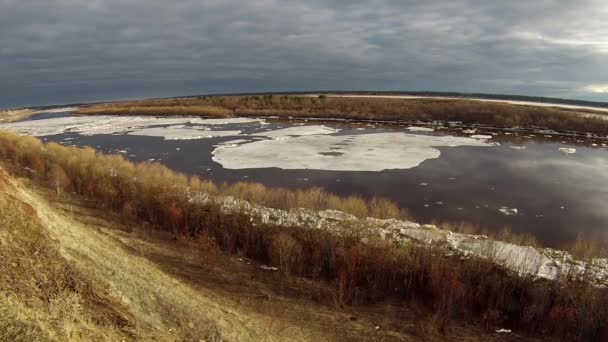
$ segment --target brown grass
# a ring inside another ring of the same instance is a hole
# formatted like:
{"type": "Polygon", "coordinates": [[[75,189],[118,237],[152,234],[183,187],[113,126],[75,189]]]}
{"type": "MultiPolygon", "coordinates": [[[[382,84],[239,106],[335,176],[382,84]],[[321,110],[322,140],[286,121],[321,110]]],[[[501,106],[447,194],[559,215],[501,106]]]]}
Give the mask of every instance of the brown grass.
{"type": "MultiPolygon", "coordinates": [[[[464,222],[458,223],[453,223],[433,221],[433,224],[437,226],[440,229],[462,234],[475,235],[484,235],[494,240],[496,240],[523,246],[542,247],[538,241],[532,234],[526,233],[519,233],[513,232],[510,228],[505,227],[497,231],[491,231],[474,224],[464,222]]],[[[581,241],[585,240],[585,238],[581,236],[581,241]]]]}
{"type": "Polygon", "coordinates": [[[35,113],[33,110],[27,109],[22,109],[20,110],[14,110],[0,111],[0,123],[7,123],[12,122],[26,118],[30,116],[35,113]]]}
{"type": "MultiPolygon", "coordinates": [[[[80,340],[121,340],[130,337],[134,327],[131,315],[116,298],[109,295],[107,291],[94,285],[71,266],[63,257],[38,220],[34,209],[12,197],[4,189],[0,189],[0,258],[0,340],[5,341],[80,340]]],[[[0,183],[6,182],[0,178],[0,183]]]]}
{"type": "Polygon", "coordinates": [[[566,249],[573,255],[579,258],[586,259],[601,257],[608,257],[608,244],[606,239],[601,237],[590,238],[581,234],[578,234],[576,239],[570,246],[566,246],[566,249]]]}
{"type": "MultiPolygon", "coordinates": [[[[158,165],[148,164],[134,164],[116,156],[106,156],[89,149],[68,148],[55,144],[44,144],[33,138],[0,133],[0,156],[8,168],[16,173],[34,178],[37,182],[61,189],[64,194],[74,193],[79,196],[92,199],[109,210],[127,215],[131,219],[149,223],[149,227],[172,232],[176,235],[213,241],[224,252],[238,254],[248,258],[279,267],[284,275],[310,278],[331,284],[333,291],[331,298],[321,299],[341,307],[350,307],[394,297],[405,303],[416,302],[434,311],[436,326],[441,330],[452,320],[481,321],[488,326],[506,326],[536,334],[551,335],[576,340],[587,340],[605,337],[608,326],[608,295],[604,289],[598,289],[566,275],[557,281],[547,282],[517,276],[486,260],[451,258],[431,246],[399,245],[380,240],[373,240],[363,245],[355,232],[338,236],[329,232],[254,225],[247,216],[240,214],[226,214],[211,204],[199,204],[188,201],[187,193],[209,189],[217,191],[217,187],[198,179],[193,180],[158,165]],[[69,181],[61,181],[63,174],[49,171],[60,167],[69,181]],[[24,171],[24,167],[35,169],[35,173],[24,171]]],[[[251,191],[241,186],[232,190],[244,196],[261,196],[262,190],[251,191]]],[[[302,202],[312,207],[325,203],[311,194],[302,202]]]]}
{"type": "Polygon", "coordinates": [[[329,97],[279,96],[267,95],[263,96],[219,96],[150,100],[96,105],[80,109],[79,114],[111,114],[170,115],[237,116],[290,116],[302,118],[340,118],[356,120],[423,121],[460,121],[466,124],[479,124],[503,127],[543,127],[560,131],[591,132],[604,135],[608,133],[608,120],[596,117],[586,117],[582,114],[597,113],[592,111],[520,105],[460,99],[413,99],[329,97]]]}

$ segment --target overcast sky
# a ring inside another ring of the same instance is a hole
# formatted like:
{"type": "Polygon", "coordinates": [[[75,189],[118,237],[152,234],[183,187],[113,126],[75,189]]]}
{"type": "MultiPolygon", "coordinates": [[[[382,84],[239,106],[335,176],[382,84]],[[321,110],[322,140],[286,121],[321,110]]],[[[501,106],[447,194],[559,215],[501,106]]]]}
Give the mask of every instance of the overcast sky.
{"type": "Polygon", "coordinates": [[[56,0],[0,0],[0,107],[225,92],[307,90],[322,89],[369,90],[426,90],[521,94],[608,101],[608,0],[524,0],[502,1],[472,0],[385,1],[331,0],[56,0]]]}

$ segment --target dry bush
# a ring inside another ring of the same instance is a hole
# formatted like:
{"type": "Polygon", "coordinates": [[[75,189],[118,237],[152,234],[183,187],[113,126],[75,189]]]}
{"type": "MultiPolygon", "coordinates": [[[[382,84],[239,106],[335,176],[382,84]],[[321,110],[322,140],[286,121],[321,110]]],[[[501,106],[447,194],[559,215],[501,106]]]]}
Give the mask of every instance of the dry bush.
{"type": "Polygon", "coordinates": [[[608,247],[607,240],[599,236],[590,238],[579,233],[575,241],[570,245],[565,247],[572,255],[584,259],[588,259],[600,257],[608,257],[608,247]]]}

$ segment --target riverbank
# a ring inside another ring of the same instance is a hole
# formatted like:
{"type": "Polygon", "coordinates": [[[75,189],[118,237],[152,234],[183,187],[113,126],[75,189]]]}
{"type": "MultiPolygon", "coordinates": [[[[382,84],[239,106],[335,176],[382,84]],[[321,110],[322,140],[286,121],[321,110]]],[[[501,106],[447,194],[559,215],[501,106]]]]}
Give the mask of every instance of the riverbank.
{"type": "Polygon", "coordinates": [[[488,125],[505,128],[520,127],[528,128],[533,127],[550,129],[559,132],[579,132],[596,134],[602,136],[608,136],[608,120],[603,119],[605,112],[579,108],[565,108],[526,104],[525,105],[502,102],[480,101],[464,99],[406,98],[326,96],[280,96],[267,95],[263,96],[212,96],[189,98],[160,99],[103,104],[82,107],[76,113],[81,114],[114,115],[189,115],[214,117],[255,116],[363,120],[414,122],[418,121],[427,122],[439,121],[448,122],[459,122],[466,125],[488,125]]]}
{"type": "Polygon", "coordinates": [[[481,237],[463,236],[405,222],[359,220],[337,212],[275,211],[264,209],[256,214],[239,205],[228,211],[220,198],[209,201],[208,189],[214,188],[194,177],[189,178],[155,164],[134,164],[116,156],[105,156],[90,149],[67,148],[56,144],[43,145],[37,139],[6,134],[1,137],[0,152],[7,167],[14,172],[51,187],[58,195],[74,193],[118,215],[124,220],[143,222],[155,231],[163,231],[175,237],[209,241],[223,252],[262,264],[285,277],[296,277],[329,284],[329,296],[315,299],[343,307],[369,305],[393,298],[403,305],[420,305],[430,311],[439,330],[455,322],[481,321],[488,327],[506,326],[515,330],[547,336],[567,336],[573,339],[588,339],[602,335],[608,321],[605,310],[608,300],[606,290],[596,286],[583,277],[588,272],[576,273],[580,264],[556,258],[573,267],[562,269],[557,277],[538,277],[542,275],[554,274],[552,262],[544,263],[547,254],[526,247],[522,258],[512,260],[511,266],[498,262],[506,256],[501,252],[513,250],[519,256],[517,246],[509,244],[497,245],[499,254],[492,253],[494,246],[481,237]],[[516,269],[531,255],[540,255],[542,264],[529,268],[516,269]],[[331,224],[326,227],[316,225],[315,215],[325,215],[324,221],[331,224]],[[490,252],[484,256],[469,250],[490,252]],[[393,239],[401,235],[408,238],[401,241],[393,239]],[[296,217],[293,225],[285,217],[296,217]],[[450,251],[445,246],[457,246],[450,251]]]}
{"type": "Polygon", "coordinates": [[[24,119],[36,113],[35,111],[28,109],[21,109],[19,110],[14,110],[0,111],[0,123],[9,123],[24,119]]]}
{"type": "Polygon", "coordinates": [[[181,341],[185,340],[278,341],[346,341],[363,340],[400,341],[441,341],[446,339],[465,340],[503,341],[505,335],[520,340],[534,340],[518,332],[507,332],[493,326],[485,327],[477,323],[451,322],[440,329],[431,311],[420,306],[407,305],[392,299],[367,305],[345,306],[334,305],[333,284],[291,276],[286,278],[277,268],[241,256],[223,253],[214,240],[204,236],[196,239],[151,229],[112,212],[98,202],[63,194],[36,181],[11,177],[0,167],[0,251],[2,268],[0,306],[0,339],[13,341],[30,340],[56,340],[181,341]]]}

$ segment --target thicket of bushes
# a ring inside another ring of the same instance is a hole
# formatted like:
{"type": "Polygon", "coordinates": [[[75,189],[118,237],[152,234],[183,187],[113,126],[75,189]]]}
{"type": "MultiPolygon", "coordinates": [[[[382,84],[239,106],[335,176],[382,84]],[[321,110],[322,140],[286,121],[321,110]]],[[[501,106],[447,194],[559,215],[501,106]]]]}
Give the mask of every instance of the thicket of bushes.
{"type": "Polygon", "coordinates": [[[73,193],[94,200],[129,219],[149,222],[151,227],[172,231],[179,235],[213,242],[226,252],[237,253],[260,262],[276,265],[287,276],[294,275],[307,277],[332,283],[335,290],[332,298],[317,298],[340,305],[356,305],[390,298],[406,302],[415,301],[429,307],[434,314],[438,327],[443,327],[452,319],[476,319],[491,328],[501,326],[570,339],[586,340],[608,338],[608,296],[605,290],[592,287],[567,275],[557,281],[538,281],[525,277],[518,277],[488,261],[447,257],[433,246],[398,245],[385,241],[361,242],[354,229],[352,235],[337,235],[322,231],[251,225],[249,217],[241,214],[226,215],[212,204],[202,204],[188,201],[188,193],[199,191],[219,192],[218,187],[200,179],[183,175],[156,164],[133,164],[119,156],[103,155],[91,149],[70,148],[51,143],[46,145],[34,138],[0,132],[0,156],[5,166],[13,172],[32,177],[42,184],[50,184],[60,193],[73,193]]]}
{"type": "Polygon", "coordinates": [[[466,124],[480,124],[507,127],[519,126],[524,127],[536,126],[561,131],[591,132],[604,135],[608,134],[608,120],[592,117],[586,117],[580,114],[581,110],[564,109],[548,107],[516,105],[512,104],[459,99],[416,99],[370,98],[283,96],[213,96],[193,98],[181,98],[150,100],[105,104],[82,108],[78,113],[85,114],[182,115],[220,116],[282,116],[328,118],[343,118],[359,120],[439,121],[460,121],[466,124]]]}

